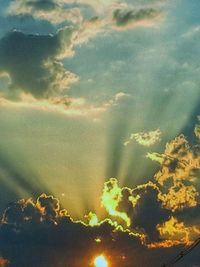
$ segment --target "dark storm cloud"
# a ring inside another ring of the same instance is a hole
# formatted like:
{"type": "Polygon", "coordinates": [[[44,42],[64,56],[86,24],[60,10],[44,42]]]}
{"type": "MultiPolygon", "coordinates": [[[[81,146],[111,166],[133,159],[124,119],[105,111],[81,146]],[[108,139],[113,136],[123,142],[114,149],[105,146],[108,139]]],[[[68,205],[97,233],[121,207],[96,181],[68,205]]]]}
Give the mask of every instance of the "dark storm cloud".
{"type": "Polygon", "coordinates": [[[27,34],[17,31],[10,32],[0,40],[0,72],[4,72],[8,73],[11,79],[11,90],[19,90],[27,93],[31,93],[34,97],[39,98],[46,97],[67,87],[72,82],[76,81],[76,76],[70,72],[66,71],[62,63],[57,60],[64,55],[68,56],[72,54],[72,46],[75,30],[73,27],[67,27],[60,30],[55,35],[35,35],[27,34]]]}
{"type": "MultiPolygon", "coordinates": [[[[129,233],[118,228],[108,220],[103,221],[95,226],[90,226],[80,221],[75,222],[65,210],[61,208],[58,199],[42,194],[35,203],[32,199],[26,200],[21,200],[15,203],[10,203],[3,214],[0,229],[0,254],[2,258],[9,260],[9,267],[64,267],[68,266],[73,267],[84,267],[93,266],[93,260],[95,256],[104,254],[113,266],[131,267],[142,266],[150,267],[155,266],[159,266],[164,262],[166,262],[180,251],[181,247],[149,249],[143,245],[139,236],[127,234],[129,233]]],[[[149,217],[146,217],[146,224],[151,224],[153,220],[148,221],[149,217]]],[[[196,257],[191,261],[196,263],[196,257]]],[[[149,188],[147,188],[148,193],[143,194],[150,194],[149,188]]],[[[149,200],[150,197],[145,197],[149,200]]]]}
{"type": "Polygon", "coordinates": [[[35,203],[30,200],[26,201],[22,200],[16,203],[11,203],[5,211],[3,217],[0,229],[0,250],[3,256],[10,260],[10,267],[21,267],[26,266],[33,267],[66,266],[74,267],[83,266],[92,266],[91,262],[95,255],[99,253],[107,253],[108,257],[115,256],[116,263],[123,263],[123,256],[127,256],[127,250],[130,246],[133,251],[142,248],[140,240],[134,237],[132,237],[121,231],[116,231],[115,227],[106,221],[97,226],[91,227],[80,222],[74,222],[65,210],[60,209],[59,201],[51,196],[46,196],[44,193],[35,203]],[[100,238],[102,242],[98,243],[94,239],[100,238]]]}
{"type": "Polygon", "coordinates": [[[116,179],[112,178],[104,184],[104,189],[102,197],[102,203],[108,212],[110,217],[114,216],[114,219],[124,226],[129,228],[134,232],[136,231],[145,235],[145,242],[150,243],[159,240],[159,234],[157,229],[157,225],[163,223],[169,219],[171,213],[168,209],[164,208],[161,200],[159,200],[159,194],[161,193],[159,189],[156,185],[151,182],[146,184],[140,185],[133,189],[126,187],[120,188],[116,179]]]}
{"type": "Polygon", "coordinates": [[[140,22],[147,22],[152,20],[153,19],[157,18],[160,14],[160,13],[157,9],[151,8],[146,8],[142,9],[137,9],[139,10],[133,9],[116,9],[113,13],[113,20],[117,27],[126,27],[130,25],[134,25],[140,22]]]}
{"type": "Polygon", "coordinates": [[[159,200],[158,196],[160,192],[159,191],[153,184],[149,184],[137,188],[133,190],[133,195],[139,195],[140,197],[134,209],[133,208],[132,223],[132,227],[138,229],[144,229],[145,233],[146,233],[149,240],[151,242],[159,239],[159,234],[157,230],[157,225],[164,222],[168,219],[170,215],[170,211],[164,208],[161,201],[159,200]]]}

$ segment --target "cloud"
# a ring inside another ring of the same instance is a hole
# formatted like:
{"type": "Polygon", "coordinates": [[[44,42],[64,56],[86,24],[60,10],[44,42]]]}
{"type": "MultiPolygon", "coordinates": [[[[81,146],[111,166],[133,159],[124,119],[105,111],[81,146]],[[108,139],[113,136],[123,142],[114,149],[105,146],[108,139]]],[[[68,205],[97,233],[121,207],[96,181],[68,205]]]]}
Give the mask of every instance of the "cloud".
{"type": "Polygon", "coordinates": [[[10,259],[10,267],[16,267],[24,265],[41,267],[48,266],[56,266],[56,264],[60,266],[66,266],[66,264],[70,266],[77,267],[81,265],[88,266],[93,258],[100,253],[104,252],[119,264],[127,254],[127,249],[131,244],[133,251],[135,246],[143,248],[137,236],[130,235],[121,229],[116,227],[111,221],[107,220],[103,221],[97,225],[91,226],[81,221],[74,221],[67,212],[67,211],[61,208],[58,199],[42,194],[35,203],[32,199],[26,200],[21,200],[15,203],[10,203],[3,215],[0,230],[0,237],[2,242],[0,244],[0,251],[10,259]],[[98,238],[102,242],[96,242],[98,238]],[[17,249],[10,249],[15,247],[17,249]],[[115,253],[117,256],[115,259],[115,253]]]}
{"type": "Polygon", "coordinates": [[[159,233],[158,235],[157,224],[165,222],[169,218],[170,212],[164,207],[162,201],[158,198],[161,193],[159,189],[156,185],[149,181],[147,184],[140,185],[132,189],[127,187],[119,187],[117,179],[111,178],[110,180],[104,183],[104,186],[101,203],[108,213],[109,218],[110,218],[122,225],[125,229],[129,229],[134,233],[138,233],[144,241],[147,244],[159,239],[159,233]],[[146,223],[148,220],[148,224],[146,223]]]}
{"type": "Polygon", "coordinates": [[[183,133],[167,144],[165,150],[163,154],[152,154],[148,153],[148,157],[152,159],[160,162],[162,167],[161,171],[158,172],[155,177],[160,184],[164,184],[168,179],[173,178],[173,180],[182,181],[187,180],[193,182],[196,176],[195,173],[200,168],[199,155],[199,147],[196,145],[190,145],[185,136],[184,137],[183,133]]]}
{"type": "Polygon", "coordinates": [[[98,18],[98,27],[95,25],[97,33],[102,31],[119,30],[123,30],[135,27],[141,27],[139,26],[148,27],[154,25],[156,21],[162,17],[162,13],[153,0],[147,7],[147,3],[132,3],[126,2],[121,3],[118,1],[82,1],[48,0],[43,1],[39,0],[16,0],[11,2],[7,10],[7,15],[24,17],[28,15],[33,17],[36,20],[46,20],[53,24],[60,24],[69,25],[69,24],[82,26],[89,21],[92,16],[92,22],[94,22],[94,18],[98,18]],[[83,11],[83,7],[88,10],[86,12],[83,11]],[[90,16],[86,14],[87,12],[90,16]]]}
{"type": "Polygon", "coordinates": [[[199,145],[190,145],[185,136],[181,134],[173,140],[166,144],[165,152],[162,154],[152,154],[148,153],[148,157],[159,162],[161,165],[161,170],[156,173],[154,177],[157,182],[162,186],[164,186],[167,193],[163,195],[163,199],[167,207],[173,210],[183,209],[185,207],[193,207],[197,205],[197,198],[199,194],[196,189],[195,184],[195,180],[198,174],[198,170],[200,169],[199,145]]]}
{"type": "Polygon", "coordinates": [[[132,188],[119,186],[117,179],[111,177],[104,185],[101,202],[106,211],[105,218],[99,219],[97,215],[91,211],[83,218],[79,220],[74,220],[66,210],[62,208],[58,199],[50,195],[43,194],[35,201],[31,199],[10,203],[3,214],[0,229],[0,251],[5,258],[10,260],[10,267],[21,267],[24,263],[26,266],[35,267],[56,266],[59,259],[59,266],[66,266],[66,264],[73,267],[84,266],[90,266],[90,263],[95,256],[103,253],[114,265],[119,266],[134,267],[140,265],[151,266],[160,264],[160,260],[162,255],[169,257],[170,253],[170,247],[173,247],[173,256],[178,245],[189,245],[200,235],[200,229],[198,225],[194,223],[188,224],[184,211],[182,209],[182,220],[179,213],[179,219],[176,218],[176,214],[173,209],[166,207],[165,203],[162,197],[164,188],[158,183],[149,182],[132,188]],[[152,248],[160,255],[160,259],[152,252],[152,248]],[[160,248],[166,249],[160,252],[160,248]],[[150,259],[149,264],[147,260],[150,259]]]}
{"type": "Polygon", "coordinates": [[[80,117],[91,118],[95,120],[100,118],[104,113],[116,106],[120,105],[120,103],[124,97],[128,97],[128,95],[124,93],[120,92],[113,96],[113,98],[105,102],[98,104],[94,104],[89,102],[84,98],[77,98],[66,96],[52,96],[46,99],[39,99],[34,98],[31,94],[27,94],[21,93],[18,97],[18,101],[14,100],[9,100],[3,97],[0,97],[0,107],[19,108],[38,110],[45,112],[51,112],[60,114],[69,117],[80,117]]]}
{"type": "Polygon", "coordinates": [[[118,217],[126,223],[127,227],[129,227],[131,223],[131,221],[126,212],[122,212],[118,210],[117,209],[122,199],[123,193],[122,194],[122,189],[118,186],[118,182],[116,179],[112,178],[109,181],[104,183],[104,187],[102,197],[102,205],[107,211],[109,215],[117,218],[118,217]]]}
{"type": "Polygon", "coordinates": [[[54,24],[59,24],[63,22],[71,22],[75,24],[80,24],[82,20],[82,18],[80,10],[78,7],[74,7],[70,5],[68,7],[67,3],[61,1],[47,0],[18,0],[16,1],[12,1],[9,7],[8,6],[7,14],[10,15],[24,16],[29,15],[36,19],[42,20],[46,20],[54,24]]]}
{"type": "Polygon", "coordinates": [[[8,14],[15,15],[24,16],[28,14],[32,16],[36,19],[45,19],[53,23],[64,23],[64,25],[68,25],[67,20],[71,20],[71,26],[65,26],[53,34],[46,35],[32,34],[26,34],[16,30],[5,35],[0,41],[0,74],[8,74],[10,85],[6,97],[15,98],[22,92],[30,93],[36,98],[47,98],[69,88],[74,83],[78,81],[79,77],[75,74],[65,68],[62,62],[64,58],[73,56],[75,46],[88,42],[89,39],[94,38],[97,34],[111,30],[113,23],[110,17],[113,11],[118,22],[117,24],[129,24],[128,21],[121,23],[128,15],[128,20],[132,21],[140,20],[145,16],[153,17],[153,9],[144,9],[129,12],[125,15],[120,9],[116,9],[117,4],[110,3],[106,9],[106,14],[103,16],[97,16],[94,10],[94,16],[88,19],[82,17],[79,5],[81,6],[83,3],[76,3],[73,1],[61,1],[47,0],[43,1],[37,0],[29,0],[23,1],[12,1],[8,8],[8,14]]]}
{"type": "Polygon", "coordinates": [[[190,144],[187,140],[185,136],[181,134],[173,140],[167,143],[163,154],[157,153],[148,153],[147,157],[157,162],[161,165],[161,169],[154,175],[154,179],[145,184],[139,185],[134,188],[120,187],[117,180],[113,178],[104,184],[104,189],[102,197],[102,203],[109,215],[116,220],[126,228],[130,229],[144,235],[145,241],[148,247],[168,247],[183,244],[189,244],[197,238],[200,230],[199,225],[199,199],[198,184],[196,180],[199,174],[200,164],[200,152],[198,144],[190,144]],[[172,234],[167,236],[167,229],[171,230],[172,234]],[[177,235],[173,234],[177,228],[177,235]],[[190,213],[190,219],[186,217],[190,213]],[[179,241],[180,234],[182,236],[179,241]]]}
{"type": "MultiPolygon", "coordinates": [[[[181,245],[189,245],[197,239],[200,234],[200,230],[199,223],[195,221],[188,222],[187,218],[188,210],[194,208],[189,205],[187,210],[183,210],[178,214],[170,207],[166,207],[166,201],[163,197],[163,188],[151,182],[137,186],[133,189],[126,187],[119,187],[117,179],[112,178],[104,184],[104,188],[102,196],[102,204],[108,213],[107,217],[124,226],[122,227],[131,231],[131,233],[138,234],[142,243],[146,245],[149,248],[158,248],[167,247],[165,248],[181,245]],[[176,218],[177,215],[180,219],[176,218]]],[[[178,202],[182,201],[186,207],[188,200],[186,195],[185,199],[181,194],[175,196],[170,196],[170,192],[168,196],[173,200],[176,196],[178,202]]],[[[198,213],[196,209],[196,214],[198,213]]]]}
{"type": "MultiPolygon", "coordinates": [[[[150,267],[159,264],[163,254],[167,259],[171,253],[168,247],[183,244],[188,244],[199,234],[199,230],[194,227],[186,227],[183,222],[178,222],[176,218],[172,217],[165,219],[165,215],[162,222],[156,226],[162,240],[144,245],[143,235],[123,228],[120,224],[107,218],[101,221],[93,220],[93,224],[86,223],[81,220],[75,221],[60,204],[58,199],[50,195],[42,194],[36,201],[23,199],[9,204],[3,215],[0,227],[0,250],[4,258],[9,259],[9,267],[18,267],[25,266],[36,267],[55,266],[59,263],[60,267],[68,265],[73,267],[84,266],[89,266],[95,256],[103,253],[112,264],[130,267],[135,267],[139,264],[150,267]],[[150,248],[157,249],[158,257],[154,254],[150,248]],[[159,247],[168,248],[164,251],[160,251],[159,247]],[[145,263],[143,259],[151,261],[145,263]]],[[[144,226],[146,231],[154,225],[153,221],[157,219],[154,199],[156,199],[154,193],[156,189],[155,185],[150,184],[140,186],[135,189],[135,194],[141,194],[138,202],[134,202],[137,206],[134,218],[137,232],[141,231],[139,227],[144,226]],[[137,215],[138,211],[141,214],[137,215]]],[[[127,188],[123,188],[121,208],[128,207],[124,205],[125,198],[130,192],[127,188]]],[[[89,220],[93,219],[97,217],[94,213],[90,213],[89,220]]],[[[173,249],[173,254],[177,249],[173,249]]]]}
{"type": "Polygon", "coordinates": [[[145,8],[137,9],[123,8],[119,8],[113,11],[113,20],[114,26],[118,28],[119,29],[125,29],[133,27],[142,26],[152,26],[157,19],[161,16],[161,12],[158,10],[154,8],[145,8]]]}
{"type": "Polygon", "coordinates": [[[124,146],[127,146],[133,138],[134,139],[135,139],[138,144],[148,147],[153,145],[161,140],[160,138],[161,132],[158,128],[157,130],[153,131],[145,132],[133,133],[128,140],[124,142],[124,146]]]}
{"type": "MultiPolygon", "coordinates": [[[[158,230],[160,235],[160,238],[164,240],[165,241],[159,241],[159,246],[167,247],[177,245],[183,244],[190,245],[193,243],[196,238],[196,237],[200,235],[200,227],[198,226],[193,226],[187,227],[183,222],[179,222],[177,219],[172,216],[170,219],[162,224],[158,224],[157,227],[158,230]]],[[[158,244],[153,244],[152,247],[158,245],[158,244]]]]}
{"type": "Polygon", "coordinates": [[[47,97],[55,92],[59,92],[68,87],[73,83],[77,81],[78,77],[74,74],[66,70],[63,65],[59,60],[61,58],[73,55],[73,42],[78,30],[72,27],[65,27],[53,35],[35,35],[27,34],[17,31],[12,32],[3,37],[0,41],[0,72],[5,72],[9,74],[11,81],[10,90],[15,91],[17,90],[32,94],[35,98],[42,98],[47,97]]]}

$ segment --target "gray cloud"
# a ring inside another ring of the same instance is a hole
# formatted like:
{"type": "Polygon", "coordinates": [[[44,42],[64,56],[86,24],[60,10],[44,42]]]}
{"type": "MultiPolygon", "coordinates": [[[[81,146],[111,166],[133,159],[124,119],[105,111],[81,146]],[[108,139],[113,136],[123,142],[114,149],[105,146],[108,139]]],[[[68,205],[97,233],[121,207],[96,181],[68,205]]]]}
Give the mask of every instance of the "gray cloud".
{"type": "Polygon", "coordinates": [[[59,60],[61,57],[73,55],[73,41],[77,32],[75,28],[71,27],[67,27],[60,30],[55,35],[35,35],[27,34],[17,31],[12,32],[3,37],[0,41],[0,72],[5,72],[9,74],[11,81],[11,89],[16,90],[23,91],[27,93],[31,93],[34,97],[38,98],[47,97],[55,92],[60,91],[68,87],[71,83],[76,81],[77,79],[76,75],[68,71],[66,71],[63,65],[59,60]]]}
{"type": "Polygon", "coordinates": [[[113,11],[113,20],[115,24],[115,26],[121,28],[125,28],[131,26],[137,26],[138,24],[142,26],[143,25],[148,25],[148,23],[150,23],[155,19],[161,14],[160,11],[154,8],[150,8],[134,9],[120,8],[113,11]]]}

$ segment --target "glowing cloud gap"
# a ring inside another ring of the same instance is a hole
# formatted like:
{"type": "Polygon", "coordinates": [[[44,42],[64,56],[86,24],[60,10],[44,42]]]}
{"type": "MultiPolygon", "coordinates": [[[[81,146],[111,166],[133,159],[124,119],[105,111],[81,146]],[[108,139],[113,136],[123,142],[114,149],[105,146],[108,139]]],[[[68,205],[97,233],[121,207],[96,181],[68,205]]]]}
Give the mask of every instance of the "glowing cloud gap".
{"type": "Polygon", "coordinates": [[[118,185],[118,183],[116,179],[115,178],[111,178],[109,181],[104,183],[104,187],[101,202],[102,206],[106,209],[110,216],[117,217],[121,218],[124,222],[125,221],[127,226],[129,227],[131,223],[130,219],[126,213],[125,212],[121,212],[117,210],[119,204],[122,198],[122,190],[118,185]]]}

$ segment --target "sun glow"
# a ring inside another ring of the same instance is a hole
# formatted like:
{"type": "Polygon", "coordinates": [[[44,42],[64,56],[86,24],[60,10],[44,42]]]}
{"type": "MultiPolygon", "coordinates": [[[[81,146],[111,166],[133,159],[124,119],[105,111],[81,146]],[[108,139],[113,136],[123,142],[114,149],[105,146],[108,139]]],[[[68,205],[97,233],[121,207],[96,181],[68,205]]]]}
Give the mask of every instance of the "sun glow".
{"type": "Polygon", "coordinates": [[[103,255],[101,255],[97,257],[94,259],[94,266],[97,267],[108,267],[108,263],[103,255]]]}

